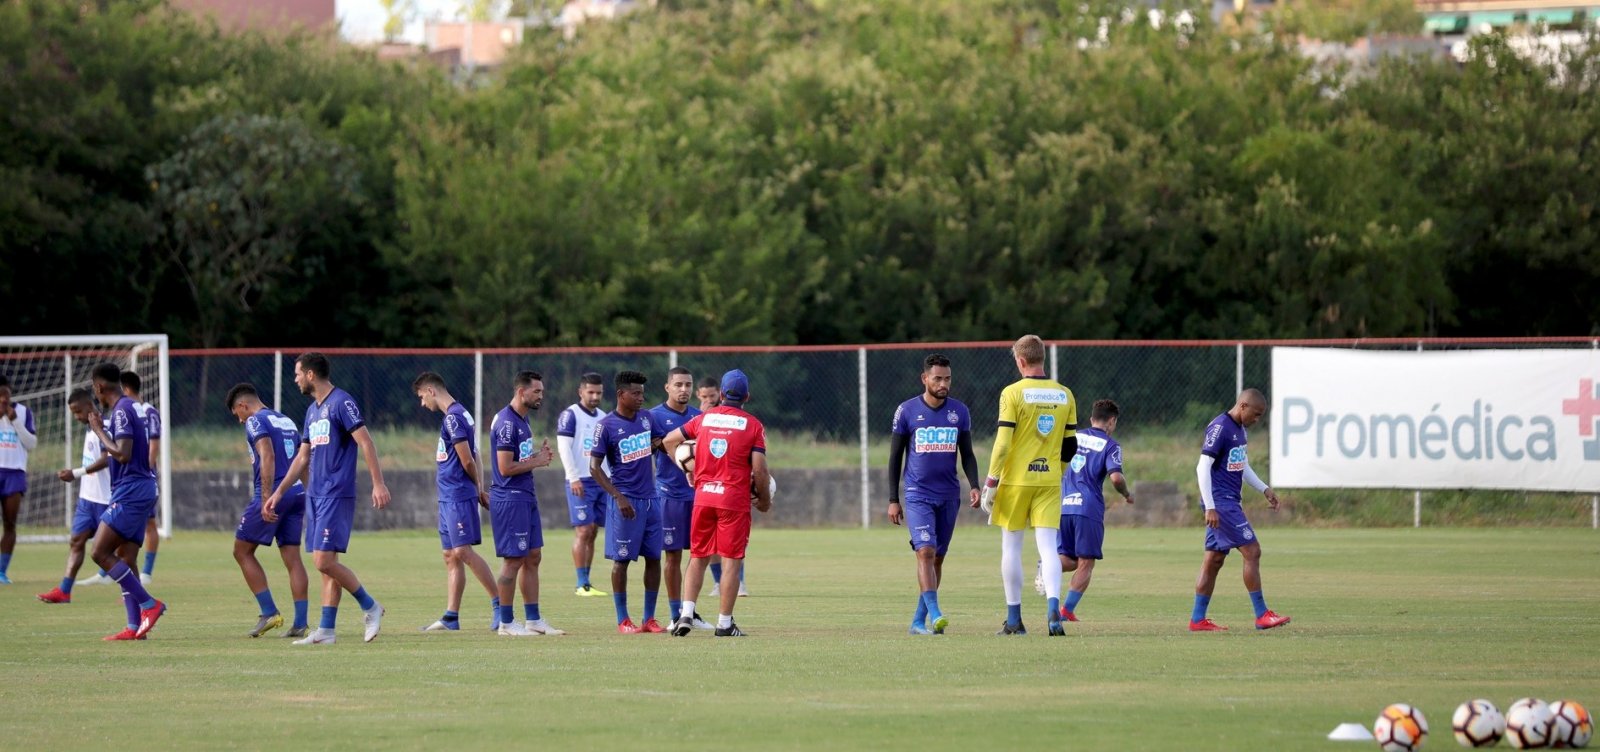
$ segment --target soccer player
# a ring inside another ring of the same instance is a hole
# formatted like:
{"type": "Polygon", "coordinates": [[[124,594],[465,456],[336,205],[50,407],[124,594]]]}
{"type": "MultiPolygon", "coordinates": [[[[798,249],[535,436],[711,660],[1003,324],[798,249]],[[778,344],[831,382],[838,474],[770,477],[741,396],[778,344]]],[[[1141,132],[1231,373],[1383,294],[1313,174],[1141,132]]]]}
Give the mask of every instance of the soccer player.
{"type": "Polygon", "coordinates": [[[542,406],[544,388],[542,375],[533,371],[520,371],[514,379],[514,394],[508,406],[499,411],[492,422],[490,433],[494,456],[489,502],[496,552],[504,561],[497,583],[499,599],[498,634],[503,636],[562,635],[566,633],[550,625],[541,616],[539,604],[539,568],[542,558],[542,527],[532,470],[550,465],[554,458],[547,440],[535,451],[528,415],[542,406]],[[525,623],[519,625],[514,618],[514,594],[519,582],[523,594],[525,623]]]}
{"type": "Polygon", "coordinates": [[[949,359],[939,353],[925,357],[921,374],[923,393],[902,403],[895,412],[892,425],[889,466],[890,496],[888,519],[894,525],[906,524],[916,561],[919,596],[909,633],[913,635],[943,634],[949,623],[939,606],[937,597],[943,566],[961,508],[960,483],[957,473],[957,453],[968,481],[970,502],[979,501],[978,463],[972,446],[970,413],[964,403],[949,397],[952,375],[949,359]],[[904,465],[905,504],[899,500],[904,465]]]}
{"type": "MultiPolygon", "coordinates": [[[[1054,561],[1058,547],[1059,525],[1059,495],[1063,468],[1077,452],[1076,428],[1077,418],[1076,402],[1070,390],[1044,375],[1044,342],[1035,335],[1025,335],[1012,346],[1013,361],[1022,378],[1001,391],[998,426],[988,476],[978,505],[990,515],[990,523],[1002,528],[1001,570],[1008,615],[999,635],[1026,635],[1021,618],[1021,592],[1023,577],[1021,554],[1025,529],[1033,527],[1040,561],[1054,561]]],[[[1047,622],[1050,636],[1064,636],[1059,609],[1060,574],[1057,566],[1043,567],[1047,600],[1047,622]]]]}
{"type": "Polygon", "coordinates": [[[109,460],[112,502],[101,518],[91,550],[91,557],[122,589],[128,627],[119,633],[103,638],[109,641],[144,639],[166,609],[166,605],[149,594],[132,568],[139,546],[146,533],[146,522],[157,499],[155,471],[150,467],[147,430],[133,400],[120,393],[120,369],[112,363],[100,363],[91,372],[94,392],[101,405],[110,408],[110,430],[103,424],[101,414],[91,406],[84,422],[96,435],[109,460]]]}
{"type": "Polygon", "coordinates": [[[451,631],[459,629],[459,612],[466,583],[466,570],[470,569],[491,598],[491,628],[498,630],[500,601],[498,588],[487,563],[473,547],[482,541],[479,506],[488,509],[488,492],[480,486],[474,417],[450,392],[441,376],[433,372],[423,372],[412,382],[412,390],[426,410],[444,413],[436,452],[436,483],[438,491],[438,527],[447,575],[447,605],[442,617],[426,627],[422,631],[451,631]]]}
{"type": "Polygon", "coordinates": [[[0,535],[0,584],[11,584],[7,572],[16,542],[16,525],[23,497],[27,489],[27,462],[29,453],[37,446],[34,416],[27,406],[11,401],[12,387],[8,378],[0,374],[0,518],[3,531],[0,535]]]}
{"type": "Polygon", "coordinates": [[[695,603],[713,552],[722,556],[725,564],[720,599],[720,609],[714,637],[745,637],[732,618],[737,596],[736,585],[748,543],[751,526],[751,506],[764,513],[771,508],[772,498],[766,456],[765,428],[759,420],[742,409],[751,395],[746,374],[736,369],[724,374],[720,386],[723,403],[668,434],[662,447],[671,455],[684,440],[695,439],[695,500],[691,522],[691,560],[685,579],[685,601],[671,634],[685,637],[694,627],[695,603]]]}
{"type": "MultiPolygon", "coordinates": [[[[697,391],[700,412],[706,412],[722,404],[722,395],[717,378],[707,376],[700,381],[697,391]]],[[[722,571],[722,561],[720,556],[711,555],[709,565],[712,576],[712,589],[709,596],[715,598],[720,596],[720,586],[722,571]]],[[[738,596],[744,597],[749,595],[745,581],[745,568],[740,569],[738,596]]]]}
{"type": "Polygon", "coordinates": [[[603,398],[603,379],[599,373],[588,372],[581,377],[578,392],[578,401],[561,412],[557,422],[558,449],[568,487],[567,498],[569,521],[574,531],[572,557],[576,573],[575,595],[583,597],[604,597],[606,593],[591,586],[590,574],[599,525],[603,525],[606,518],[607,500],[604,489],[591,477],[590,458],[594,440],[594,428],[605,414],[599,408],[603,398]]]}
{"type": "Polygon", "coordinates": [[[666,632],[654,617],[661,577],[662,513],[656,494],[654,455],[665,433],[643,408],[646,376],[638,371],[620,371],[615,378],[617,407],[597,424],[591,454],[591,475],[610,496],[606,522],[608,530],[605,557],[613,562],[611,581],[619,633],[628,634],[666,632]],[[640,558],[645,559],[643,621],[635,626],[629,615],[626,592],[629,564],[640,558]]]}
{"type": "Polygon", "coordinates": [[[384,482],[374,443],[354,398],[329,382],[330,363],[320,352],[306,352],[296,358],[294,378],[302,393],[314,399],[307,409],[302,444],[307,450],[296,453],[283,480],[264,504],[262,513],[276,515],[294,482],[309,468],[307,495],[308,531],[312,541],[313,563],[322,575],[322,610],[319,627],[293,645],[335,644],[338,607],[344,590],[350,591],[363,611],[364,641],[373,641],[380,631],[384,608],[366,592],[355,572],[339,561],[339,554],[347,551],[354,519],[356,451],[358,446],[367,465],[372,483],[371,499],[373,507],[380,510],[388,505],[391,496],[384,482]]]}
{"type": "Polygon", "coordinates": [[[1276,510],[1280,502],[1278,496],[1249,466],[1247,429],[1258,421],[1267,411],[1266,397],[1256,388],[1243,390],[1232,408],[1211,421],[1207,428],[1197,468],[1200,493],[1205,513],[1206,533],[1203,563],[1195,589],[1195,598],[1189,627],[1190,631],[1226,631],[1226,627],[1214,623],[1206,615],[1217,577],[1231,550],[1238,549],[1244,557],[1243,580],[1254,607],[1256,629],[1270,629],[1289,623],[1290,617],[1279,615],[1268,609],[1263,595],[1259,569],[1261,550],[1259,542],[1242,509],[1241,484],[1247,483],[1266,497],[1269,509],[1276,510]]]}
{"type": "Polygon", "coordinates": [[[1110,436],[1116,427],[1120,410],[1114,401],[1104,399],[1094,402],[1091,411],[1091,427],[1078,432],[1077,454],[1073,457],[1068,472],[1063,474],[1059,544],[1058,550],[1062,572],[1074,572],[1061,611],[1061,618],[1077,623],[1076,608],[1090,582],[1096,562],[1103,558],[1104,523],[1105,505],[1103,485],[1107,477],[1127,504],[1135,503],[1123,474],[1121,446],[1110,436]]]}
{"type": "MultiPolygon", "coordinates": [[[[159,462],[162,433],[162,422],[160,414],[150,403],[142,400],[141,394],[142,380],[135,371],[123,371],[119,378],[122,393],[136,403],[135,408],[145,422],[149,440],[149,466],[159,473],[159,462]]],[[[144,564],[140,576],[142,584],[151,584],[160,543],[158,528],[159,503],[151,508],[146,527],[144,564]]]]}
{"type": "MultiPolygon", "coordinates": [[[[670,623],[675,623],[680,617],[682,595],[683,553],[688,547],[688,534],[695,492],[671,454],[658,450],[655,455],[655,478],[656,494],[662,510],[662,530],[665,570],[665,583],[669,599],[670,623]]],[[[666,399],[648,413],[664,434],[674,430],[703,412],[688,403],[695,383],[689,369],[677,365],[669,370],[665,387],[666,399]]],[[[699,628],[710,629],[711,625],[691,614],[699,628]]]]}
{"type": "Polygon", "coordinates": [[[301,542],[305,517],[304,472],[291,480],[289,490],[270,515],[263,508],[263,491],[270,491],[283,483],[301,442],[300,432],[292,419],[263,405],[253,384],[241,383],[231,388],[226,398],[229,411],[245,428],[245,436],[252,458],[252,498],[242,514],[235,535],[233,554],[248,587],[256,599],[260,609],[257,623],[247,636],[257,638],[283,625],[284,620],[271,594],[266,574],[255,554],[259,546],[276,544],[288,575],[294,608],[293,623],[284,638],[305,638],[308,628],[308,576],[301,557],[301,542]]]}
{"type": "MultiPolygon", "coordinates": [[[[86,431],[81,467],[62,469],[57,478],[68,483],[79,481],[79,496],[70,530],[69,551],[65,575],[58,587],[37,596],[42,602],[56,604],[70,603],[75,578],[86,556],[86,546],[111,500],[109,473],[105,471],[108,461],[94,432],[86,431]]],[[[73,418],[85,424],[92,409],[93,394],[87,389],[79,388],[70,392],[67,403],[73,418]]]]}

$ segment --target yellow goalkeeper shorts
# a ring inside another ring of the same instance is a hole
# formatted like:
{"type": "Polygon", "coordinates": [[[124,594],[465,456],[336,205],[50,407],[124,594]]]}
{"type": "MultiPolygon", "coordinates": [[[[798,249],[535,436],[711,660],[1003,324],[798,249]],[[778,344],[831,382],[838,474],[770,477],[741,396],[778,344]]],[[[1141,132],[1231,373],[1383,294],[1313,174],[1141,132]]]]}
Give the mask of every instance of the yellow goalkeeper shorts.
{"type": "Polygon", "coordinates": [[[1046,486],[1009,486],[1002,483],[996,490],[990,521],[992,525],[1011,531],[1021,530],[1029,527],[1057,529],[1060,523],[1060,491],[1058,487],[1046,486]]]}

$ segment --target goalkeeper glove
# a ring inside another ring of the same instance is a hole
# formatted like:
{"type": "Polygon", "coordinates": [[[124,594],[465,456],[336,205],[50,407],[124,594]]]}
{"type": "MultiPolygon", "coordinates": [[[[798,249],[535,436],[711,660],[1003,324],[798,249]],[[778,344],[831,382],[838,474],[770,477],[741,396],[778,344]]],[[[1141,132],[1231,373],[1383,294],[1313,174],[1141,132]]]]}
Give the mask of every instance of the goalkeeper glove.
{"type": "Polygon", "coordinates": [[[993,504],[995,494],[998,482],[998,478],[988,478],[980,498],[980,509],[987,514],[992,514],[993,504]]]}

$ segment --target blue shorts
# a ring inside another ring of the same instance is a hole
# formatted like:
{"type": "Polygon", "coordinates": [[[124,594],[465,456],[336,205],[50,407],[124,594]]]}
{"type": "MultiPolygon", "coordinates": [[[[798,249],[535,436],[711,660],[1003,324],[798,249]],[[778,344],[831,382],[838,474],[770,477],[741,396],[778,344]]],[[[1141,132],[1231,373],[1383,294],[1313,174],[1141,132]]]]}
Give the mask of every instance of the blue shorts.
{"type": "Polygon", "coordinates": [[[463,500],[440,500],[438,504],[438,529],[442,549],[447,551],[458,547],[478,545],[482,542],[481,521],[476,497],[463,500]]]}
{"type": "Polygon", "coordinates": [[[17,469],[0,469],[0,498],[5,498],[17,494],[24,494],[28,487],[28,480],[26,471],[17,469]]]}
{"type": "Polygon", "coordinates": [[[312,542],[312,551],[330,551],[342,554],[347,551],[352,530],[355,505],[354,497],[320,497],[310,496],[307,505],[307,536],[312,542]]]}
{"type": "Polygon", "coordinates": [[[690,523],[694,500],[692,496],[682,499],[659,497],[659,505],[661,509],[662,549],[667,552],[688,550],[690,543],[689,539],[690,523]]]}
{"type": "Polygon", "coordinates": [[[1097,520],[1085,515],[1063,514],[1061,518],[1058,540],[1058,554],[1069,558],[1103,560],[1102,549],[1105,529],[1103,521],[1097,520]]]}
{"type": "Polygon", "coordinates": [[[306,503],[303,485],[297,484],[289,489],[281,499],[276,509],[278,520],[270,523],[261,518],[262,498],[254,497],[242,515],[234,537],[239,540],[260,545],[271,545],[275,542],[279,547],[300,546],[305,525],[306,503]]]}
{"type": "Polygon", "coordinates": [[[581,497],[576,497],[571,493],[570,484],[567,485],[566,494],[570,524],[574,527],[595,524],[606,526],[609,496],[597,482],[591,478],[585,478],[581,481],[584,493],[581,497]]]}
{"type": "Polygon", "coordinates": [[[490,491],[490,512],[496,556],[503,558],[522,558],[543,547],[542,523],[536,499],[531,495],[517,491],[490,491]]]}
{"type": "Polygon", "coordinates": [[[615,504],[607,504],[607,528],[605,559],[630,562],[642,557],[648,559],[659,559],[662,553],[663,539],[661,505],[655,497],[629,499],[636,513],[633,519],[623,519],[615,504]]]}
{"type": "Polygon", "coordinates": [[[1232,549],[1242,547],[1256,542],[1256,536],[1240,505],[1220,504],[1215,507],[1220,519],[1220,524],[1216,529],[1206,527],[1205,550],[1226,553],[1232,549]]]}
{"type": "Polygon", "coordinates": [[[907,497],[902,504],[905,515],[905,521],[910,537],[910,545],[914,551],[924,547],[934,547],[937,556],[946,556],[961,507],[959,496],[941,500],[935,500],[913,497],[907,497]]]}
{"type": "Polygon", "coordinates": [[[107,508],[108,505],[89,501],[81,498],[77,502],[71,528],[71,536],[75,537],[85,533],[93,534],[97,528],[101,517],[107,508]]]}
{"type": "Polygon", "coordinates": [[[152,498],[129,502],[113,502],[103,513],[100,520],[125,540],[142,546],[145,537],[146,527],[149,511],[157,502],[156,498],[152,498]]]}

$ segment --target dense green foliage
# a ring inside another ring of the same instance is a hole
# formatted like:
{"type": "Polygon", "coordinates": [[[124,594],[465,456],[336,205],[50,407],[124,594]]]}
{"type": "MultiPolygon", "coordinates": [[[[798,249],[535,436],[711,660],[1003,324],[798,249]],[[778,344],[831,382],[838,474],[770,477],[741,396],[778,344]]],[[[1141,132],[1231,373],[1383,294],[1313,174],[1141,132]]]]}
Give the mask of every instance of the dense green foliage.
{"type": "Polygon", "coordinates": [[[616,23],[589,25],[572,41],[532,31],[513,63],[464,89],[425,68],[384,63],[315,38],[228,37],[149,2],[113,4],[108,11],[41,0],[0,3],[0,100],[9,103],[0,135],[0,294],[12,302],[8,330],[43,333],[167,329],[183,344],[506,345],[803,343],[1013,337],[1021,328],[1071,338],[1588,334],[1600,330],[1600,217],[1596,217],[1599,52],[1581,53],[1552,68],[1518,60],[1499,38],[1478,39],[1473,63],[1400,58],[1360,72],[1318,67],[1277,37],[1232,33],[1201,18],[1197,29],[1124,22],[1117,6],[1031,0],[945,1],[675,2],[616,23]],[[174,248],[178,217],[146,175],[195,151],[195,138],[241,115],[302,124],[309,153],[338,153],[338,166],[275,183],[277,191],[335,191],[278,202],[255,237],[294,238],[294,254],[234,300],[197,301],[175,265],[198,251],[174,248]],[[198,310],[232,311],[221,329],[198,310]]]}

